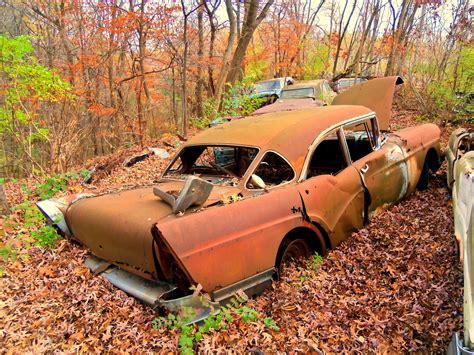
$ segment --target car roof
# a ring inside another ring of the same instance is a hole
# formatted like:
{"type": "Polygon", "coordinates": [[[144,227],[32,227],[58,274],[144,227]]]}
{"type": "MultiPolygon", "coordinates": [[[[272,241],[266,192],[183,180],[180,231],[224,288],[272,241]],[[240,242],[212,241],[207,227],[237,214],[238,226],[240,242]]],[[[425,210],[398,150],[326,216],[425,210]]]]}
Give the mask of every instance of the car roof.
{"type": "Polygon", "coordinates": [[[283,90],[287,91],[296,89],[305,88],[316,87],[320,87],[322,83],[323,83],[327,80],[323,79],[319,79],[315,80],[312,80],[300,81],[292,85],[288,86],[286,86],[283,90]]]}
{"type": "Polygon", "coordinates": [[[268,79],[256,82],[256,84],[259,83],[263,83],[275,81],[282,81],[286,79],[291,79],[291,77],[287,76],[289,77],[281,77],[268,79]]]}
{"type": "Polygon", "coordinates": [[[198,134],[188,141],[184,146],[201,145],[235,145],[259,147],[263,151],[270,150],[278,152],[288,160],[299,173],[304,161],[308,147],[321,132],[330,127],[347,120],[371,113],[370,109],[363,106],[337,105],[312,108],[295,111],[275,112],[269,113],[234,121],[213,127],[198,134]]]}

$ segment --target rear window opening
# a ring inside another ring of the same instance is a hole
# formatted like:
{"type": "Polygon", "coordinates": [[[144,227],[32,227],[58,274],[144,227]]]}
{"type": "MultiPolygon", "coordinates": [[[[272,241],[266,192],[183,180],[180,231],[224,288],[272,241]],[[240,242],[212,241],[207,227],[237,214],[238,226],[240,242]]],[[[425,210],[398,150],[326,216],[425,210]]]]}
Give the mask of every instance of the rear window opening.
{"type": "MultiPolygon", "coordinates": [[[[314,89],[314,88],[309,87],[311,88],[301,88],[295,89],[283,90],[280,96],[281,99],[298,98],[315,98],[316,96],[314,89]]],[[[319,91],[318,94],[320,94],[319,91]]]]}
{"type": "Polygon", "coordinates": [[[193,146],[184,148],[162,176],[164,177],[183,178],[187,175],[194,175],[199,177],[214,184],[236,185],[245,174],[248,168],[258,153],[258,149],[252,147],[203,145],[201,146],[193,146]]]}

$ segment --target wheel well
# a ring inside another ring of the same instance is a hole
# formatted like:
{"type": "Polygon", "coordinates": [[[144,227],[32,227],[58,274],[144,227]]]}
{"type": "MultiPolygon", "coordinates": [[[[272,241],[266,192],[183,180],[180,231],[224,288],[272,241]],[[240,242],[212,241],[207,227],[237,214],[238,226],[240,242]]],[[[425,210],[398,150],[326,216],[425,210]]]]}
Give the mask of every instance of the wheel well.
{"type": "Polygon", "coordinates": [[[286,241],[290,241],[298,238],[302,238],[307,241],[314,252],[318,252],[318,254],[323,255],[325,249],[322,244],[321,239],[323,239],[323,233],[317,226],[318,232],[322,235],[318,236],[316,232],[311,229],[304,227],[297,227],[286,234],[286,236],[282,239],[277,255],[275,262],[275,267],[279,265],[284,250],[282,248],[286,241]]]}
{"type": "Polygon", "coordinates": [[[427,153],[425,160],[427,161],[429,168],[430,169],[432,173],[434,173],[439,169],[440,165],[439,157],[437,152],[434,148],[430,148],[427,153]]]}

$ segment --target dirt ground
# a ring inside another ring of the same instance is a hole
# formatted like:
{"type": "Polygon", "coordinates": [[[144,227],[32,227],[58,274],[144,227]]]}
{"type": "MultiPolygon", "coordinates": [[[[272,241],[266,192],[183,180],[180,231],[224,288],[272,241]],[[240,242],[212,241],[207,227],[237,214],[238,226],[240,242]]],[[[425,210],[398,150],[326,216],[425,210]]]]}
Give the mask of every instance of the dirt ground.
{"type": "MultiPolygon", "coordinates": [[[[349,351],[369,352],[444,351],[453,332],[462,328],[462,271],[456,257],[451,198],[445,184],[445,173],[442,168],[436,175],[431,176],[430,187],[425,191],[415,193],[397,205],[379,211],[366,227],[353,235],[326,256],[318,267],[292,267],[262,295],[249,301],[247,306],[256,309],[260,318],[272,317],[280,329],[271,331],[260,322],[245,322],[236,318],[226,329],[205,334],[195,349],[200,351],[232,349],[239,351],[318,351],[332,352],[349,351]]],[[[152,310],[142,305],[100,277],[92,275],[82,263],[88,251],[68,240],[61,240],[54,249],[43,248],[18,242],[18,253],[16,261],[5,264],[4,276],[0,278],[0,345],[5,352],[84,351],[177,351],[179,331],[162,328],[154,330],[151,323],[155,316],[152,310]]],[[[118,164],[87,189],[93,191],[108,191],[138,184],[153,184],[166,162],[156,156],[127,169],[118,164]]],[[[28,234],[27,226],[7,229],[0,235],[1,243],[14,242],[13,235],[28,234]]],[[[9,186],[10,200],[16,202],[20,199],[17,186],[9,186]]],[[[399,126],[415,125],[411,117],[400,115],[399,126]]],[[[75,192],[84,188],[72,185],[68,192],[75,192]]],[[[449,127],[443,134],[444,142],[449,134],[449,127]]],[[[9,217],[20,220],[21,216],[14,215],[9,217]]]]}

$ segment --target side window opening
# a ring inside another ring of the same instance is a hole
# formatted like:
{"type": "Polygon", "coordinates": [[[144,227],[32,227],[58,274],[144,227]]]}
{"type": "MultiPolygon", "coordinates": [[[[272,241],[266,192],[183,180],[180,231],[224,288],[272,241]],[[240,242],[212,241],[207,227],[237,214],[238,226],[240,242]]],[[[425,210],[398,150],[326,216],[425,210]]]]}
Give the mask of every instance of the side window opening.
{"type": "Polygon", "coordinates": [[[369,120],[364,122],[353,125],[349,125],[344,127],[344,132],[347,144],[352,161],[356,161],[373,152],[376,146],[376,138],[374,134],[375,131],[372,120],[369,120]]]}
{"type": "MultiPolygon", "coordinates": [[[[294,178],[295,174],[292,167],[288,163],[288,162],[279,155],[273,152],[267,152],[255,170],[253,174],[261,178],[267,187],[271,187],[279,185],[290,181],[294,178]]],[[[258,187],[253,185],[250,180],[247,184],[247,188],[252,189],[258,189],[258,187]]]]}
{"type": "Polygon", "coordinates": [[[308,167],[307,178],[309,178],[320,175],[336,175],[347,167],[347,163],[344,156],[343,146],[335,130],[331,133],[322,141],[318,145],[314,152],[308,167]]]}

